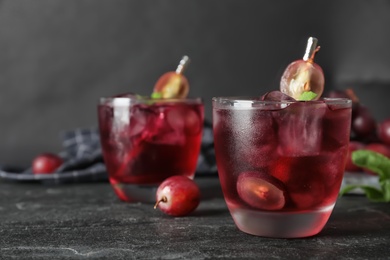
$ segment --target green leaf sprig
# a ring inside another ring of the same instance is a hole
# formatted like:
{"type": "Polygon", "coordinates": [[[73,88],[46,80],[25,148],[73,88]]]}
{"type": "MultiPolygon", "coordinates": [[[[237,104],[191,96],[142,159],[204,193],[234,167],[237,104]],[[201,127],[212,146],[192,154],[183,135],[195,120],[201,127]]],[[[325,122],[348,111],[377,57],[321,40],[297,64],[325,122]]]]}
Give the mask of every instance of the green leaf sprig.
{"type": "Polygon", "coordinates": [[[317,96],[317,94],[311,91],[304,91],[306,92],[301,92],[303,93],[299,96],[298,100],[301,101],[310,101],[316,98],[317,96]]]}
{"type": "Polygon", "coordinates": [[[151,98],[154,99],[161,99],[162,97],[162,93],[160,92],[154,92],[151,94],[151,98]]]}
{"type": "Polygon", "coordinates": [[[352,153],[352,159],[353,163],[360,167],[368,169],[378,174],[379,180],[380,189],[367,185],[349,185],[343,188],[340,192],[340,196],[341,196],[357,188],[362,189],[366,195],[367,198],[373,201],[378,202],[390,202],[390,159],[383,155],[376,152],[371,151],[367,150],[357,150],[352,153]]]}

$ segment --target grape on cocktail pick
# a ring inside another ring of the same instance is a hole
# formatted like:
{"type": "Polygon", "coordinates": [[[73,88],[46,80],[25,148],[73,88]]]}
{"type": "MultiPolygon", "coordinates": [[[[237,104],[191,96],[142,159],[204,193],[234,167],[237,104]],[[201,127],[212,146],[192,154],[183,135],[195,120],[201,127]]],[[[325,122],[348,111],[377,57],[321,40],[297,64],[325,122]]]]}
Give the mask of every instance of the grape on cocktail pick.
{"type": "Polygon", "coordinates": [[[303,59],[295,61],[288,65],[283,74],[281,78],[280,87],[280,91],[292,97],[297,100],[315,100],[319,99],[323,92],[324,88],[324,75],[322,70],[320,66],[314,62],[314,57],[317,51],[318,52],[320,48],[317,44],[318,40],[316,38],[310,37],[308,41],[305,53],[303,59]]]}
{"type": "Polygon", "coordinates": [[[160,77],[156,83],[151,97],[156,98],[186,98],[188,94],[189,90],[189,83],[187,79],[183,74],[184,71],[189,64],[190,60],[188,56],[183,56],[176,70],[177,71],[173,71],[167,72],[160,77]]]}

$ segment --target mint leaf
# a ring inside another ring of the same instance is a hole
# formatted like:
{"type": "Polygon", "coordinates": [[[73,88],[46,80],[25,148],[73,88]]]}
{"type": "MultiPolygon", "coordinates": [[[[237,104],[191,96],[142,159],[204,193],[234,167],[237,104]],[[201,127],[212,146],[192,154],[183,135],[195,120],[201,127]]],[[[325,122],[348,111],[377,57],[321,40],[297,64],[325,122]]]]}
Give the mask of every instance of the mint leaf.
{"type": "Polygon", "coordinates": [[[341,190],[339,195],[341,196],[355,189],[359,188],[363,190],[363,191],[366,195],[366,197],[372,201],[377,202],[389,202],[390,200],[386,200],[384,196],[383,192],[373,187],[365,185],[348,185],[341,190]]]}
{"type": "Polygon", "coordinates": [[[390,159],[383,155],[372,151],[366,150],[357,150],[352,153],[352,159],[353,163],[360,167],[366,168],[378,174],[379,178],[379,184],[381,189],[379,191],[377,188],[365,185],[349,185],[343,188],[340,192],[340,196],[341,196],[357,188],[362,189],[366,195],[367,198],[373,201],[378,202],[390,202],[390,159]]]}
{"type": "Polygon", "coordinates": [[[298,99],[300,101],[308,101],[312,100],[317,97],[317,94],[311,91],[306,91],[302,93],[298,99]]]}
{"type": "Polygon", "coordinates": [[[380,182],[382,187],[384,200],[387,202],[390,202],[390,179],[385,179],[387,180],[384,180],[380,182]]]}
{"type": "Polygon", "coordinates": [[[361,186],[360,188],[364,191],[368,199],[369,199],[376,202],[386,202],[383,192],[373,187],[369,186],[361,186]]]}
{"type": "Polygon", "coordinates": [[[137,97],[135,98],[140,100],[143,99],[147,99],[148,97],[147,96],[143,96],[138,94],[134,95],[137,97]]]}
{"type": "Polygon", "coordinates": [[[352,153],[352,159],[353,163],[360,167],[366,168],[378,174],[380,178],[380,180],[390,179],[390,159],[383,155],[369,150],[357,150],[352,153]]]}
{"type": "Polygon", "coordinates": [[[162,97],[162,93],[160,92],[154,92],[151,94],[151,98],[154,99],[161,99],[162,97]]]}
{"type": "Polygon", "coordinates": [[[355,189],[360,188],[360,185],[348,185],[346,186],[340,190],[339,195],[340,197],[351,191],[355,189]]]}

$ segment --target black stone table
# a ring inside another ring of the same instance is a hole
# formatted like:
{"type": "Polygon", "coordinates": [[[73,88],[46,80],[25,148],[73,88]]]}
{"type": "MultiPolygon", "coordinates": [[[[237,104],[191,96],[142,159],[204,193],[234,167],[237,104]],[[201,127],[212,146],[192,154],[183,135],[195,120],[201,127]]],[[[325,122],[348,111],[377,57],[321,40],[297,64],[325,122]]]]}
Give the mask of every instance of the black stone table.
{"type": "Polygon", "coordinates": [[[319,235],[303,239],[274,239],[252,236],[239,231],[234,225],[221,195],[217,178],[203,178],[197,180],[202,186],[204,197],[198,209],[190,216],[179,218],[173,218],[165,215],[148,204],[130,204],[119,201],[107,183],[79,184],[52,186],[44,186],[40,184],[10,183],[0,182],[0,259],[214,259],[218,258],[261,259],[390,259],[390,204],[379,204],[370,202],[361,196],[348,196],[340,199],[327,225],[319,235]]]}

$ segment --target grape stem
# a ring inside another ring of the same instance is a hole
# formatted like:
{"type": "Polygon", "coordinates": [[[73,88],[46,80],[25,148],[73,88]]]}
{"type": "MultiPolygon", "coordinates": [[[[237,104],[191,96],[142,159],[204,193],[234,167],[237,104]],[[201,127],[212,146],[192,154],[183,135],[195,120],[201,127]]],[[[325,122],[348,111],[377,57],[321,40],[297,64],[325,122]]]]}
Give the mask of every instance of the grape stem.
{"type": "Polygon", "coordinates": [[[314,61],[315,54],[320,50],[320,46],[316,47],[316,48],[311,55],[308,61],[308,62],[313,63],[314,61]]]}
{"type": "Polygon", "coordinates": [[[159,200],[158,200],[154,206],[154,209],[158,208],[157,207],[161,202],[166,203],[168,201],[166,196],[164,196],[159,200]]]}
{"type": "Polygon", "coordinates": [[[345,90],[345,91],[347,95],[352,101],[354,103],[359,103],[359,99],[355,93],[354,92],[352,88],[349,88],[345,90]]]}

